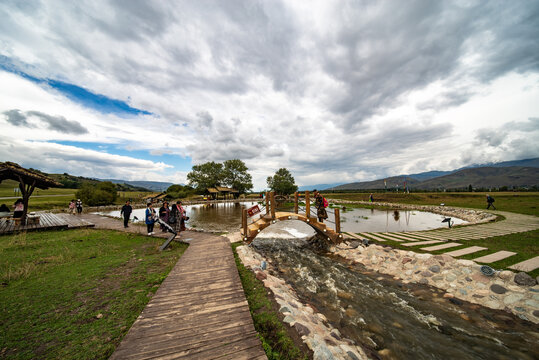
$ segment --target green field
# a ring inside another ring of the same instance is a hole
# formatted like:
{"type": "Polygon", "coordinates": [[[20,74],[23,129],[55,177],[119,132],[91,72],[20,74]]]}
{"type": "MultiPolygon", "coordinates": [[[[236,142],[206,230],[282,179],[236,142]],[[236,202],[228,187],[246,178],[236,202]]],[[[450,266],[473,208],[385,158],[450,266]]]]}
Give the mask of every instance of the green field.
{"type": "Polygon", "coordinates": [[[13,359],[105,359],[109,357],[178,259],[188,246],[174,243],[170,251],[158,252],[162,239],[111,231],[84,229],[27,233],[0,237],[0,274],[1,278],[0,297],[0,358],[13,359]]]}
{"type": "MultiPolygon", "coordinates": [[[[400,203],[422,205],[439,205],[443,203],[448,206],[462,207],[480,209],[486,209],[486,193],[474,193],[464,192],[446,193],[442,192],[420,193],[413,193],[407,194],[390,192],[392,193],[373,193],[375,202],[381,202],[400,203]]],[[[539,192],[495,192],[490,194],[495,198],[495,205],[498,210],[539,216],[539,192]]],[[[327,199],[338,199],[358,201],[368,201],[370,193],[322,193],[327,199]]]]}

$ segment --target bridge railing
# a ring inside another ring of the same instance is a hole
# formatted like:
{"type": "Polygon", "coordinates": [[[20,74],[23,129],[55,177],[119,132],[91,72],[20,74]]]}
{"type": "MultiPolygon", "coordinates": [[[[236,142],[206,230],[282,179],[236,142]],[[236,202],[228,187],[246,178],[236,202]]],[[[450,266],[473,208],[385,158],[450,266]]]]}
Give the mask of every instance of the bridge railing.
{"type": "MultiPolygon", "coordinates": [[[[310,191],[305,191],[305,207],[304,209],[299,206],[299,192],[294,192],[294,213],[298,215],[300,209],[305,211],[305,215],[310,223],[311,222],[318,223],[317,213],[311,207],[311,201],[310,199],[311,195],[310,191]]],[[[275,220],[276,216],[277,206],[275,192],[266,192],[265,200],[266,204],[265,209],[265,218],[270,217],[270,219],[275,220]]],[[[336,233],[341,234],[340,217],[340,209],[336,208],[332,211],[328,209],[326,211],[334,214],[334,220],[336,221],[326,220],[330,223],[334,224],[336,233]]],[[[242,228],[244,234],[248,234],[248,216],[247,209],[242,210],[242,228]]]]}

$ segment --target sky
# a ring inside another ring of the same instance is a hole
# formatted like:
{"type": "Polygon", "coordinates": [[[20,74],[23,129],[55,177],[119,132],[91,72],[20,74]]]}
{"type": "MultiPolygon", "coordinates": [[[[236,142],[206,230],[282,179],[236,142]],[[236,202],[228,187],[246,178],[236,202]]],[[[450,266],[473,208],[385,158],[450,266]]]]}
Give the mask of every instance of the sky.
{"type": "Polygon", "coordinates": [[[183,182],[194,164],[241,158],[249,168],[256,191],[266,188],[266,178],[284,166],[292,173],[298,185],[367,181],[395,175],[461,168],[468,165],[539,157],[539,1],[397,1],[239,1],[157,1],[129,0],[107,1],[31,1],[3,0],[0,4],[0,159],[47,172],[99,178],[183,182]]]}

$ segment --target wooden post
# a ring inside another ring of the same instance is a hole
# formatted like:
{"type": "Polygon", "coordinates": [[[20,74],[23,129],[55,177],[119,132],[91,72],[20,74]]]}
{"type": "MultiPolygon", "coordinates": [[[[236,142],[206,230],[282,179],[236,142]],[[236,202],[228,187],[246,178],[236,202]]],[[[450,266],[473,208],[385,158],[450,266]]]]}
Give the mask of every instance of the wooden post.
{"type": "Polygon", "coordinates": [[[275,219],[275,213],[276,209],[275,202],[275,193],[273,190],[270,194],[271,199],[270,203],[271,209],[271,215],[272,219],[275,219]]]}
{"type": "Polygon", "coordinates": [[[310,219],[310,193],[309,191],[305,191],[305,200],[306,214],[307,219],[310,219]]]}
{"type": "Polygon", "coordinates": [[[247,223],[247,209],[244,208],[242,211],[242,223],[243,233],[244,239],[248,237],[247,230],[248,232],[247,223]]]}
{"type": "Polygon", "coordinates": [[[267,191],[265,195],[266,205],[266,214],[267,216],[270,212],[270,193],[268,192],[267,191]]]}
{"type": "Polygon", "coordinates": [[[335,231],[338,233],[342,232],[341,231],[340,222],[340,209],[336,208],[334,209],[335,219],[335,231]]]}
{"type": "Polygon", "coordinates": [[[298,213],[298,192],[295,192],[294,203],[294,211],[297,215],[298,213]]]}

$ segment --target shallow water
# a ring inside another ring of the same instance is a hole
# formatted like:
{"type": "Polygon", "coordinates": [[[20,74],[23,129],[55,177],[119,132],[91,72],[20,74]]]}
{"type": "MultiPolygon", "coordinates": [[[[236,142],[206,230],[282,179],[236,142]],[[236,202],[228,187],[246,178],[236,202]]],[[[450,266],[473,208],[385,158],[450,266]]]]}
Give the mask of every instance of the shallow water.
{"type": "MultiPolygon", "coordinates": [[[[384,210],[357,208],[351,208],[341,212],[341,231],[360,233],[358,232],[393,232],[426,230],[448,226],[441,222],[445,217],[441,215],[427,212],[408,210],[384,210]]],[[[219,203],[190,205],[185,206],[189,219],[188,226],[210,231],[238,231],[241,225],[241,212],[243,208],[248,208],[256,204],[256,202],[244,202],[240,203],[219,203]]],[[[135,216],[140,220],[144,220],[145,208],[134,209],[131,219],[135,216]]],[[[326,222],[330,228],[334,228],[334,210],[328,208],[329,217],[326,222]]],[[[110,216],[120,217],[120,210],[99,213],[110,216]]],[[[466,222],[460,219],[453,218],[454,225],[466,222]]],[[[286,210],[293,212],[293,207],[286,210]]]]}
{"type": "MultiPolygon", "coordinates": [[[[303,239],[272,239],[273,234],[268,232],[252,243],[255,249],[271,260],[272,265],[278,274],[293,286],[302,301],[313,304],[339,330],[343,336],[361,344],[376,356],[378,350],[399,359],[538,359],[539,353],[536,346],[539,340],[539,326],[523,320],[511,314],[468,303],[457,305],[442,297],[444,291],[417,285],[405,285],[390,278],[367,270],[360,265],[351,265],[341,259],[313,251],[303,239]]],[[[292,226],[284,226],[275,235],[282,237],[292,226]]]]}

